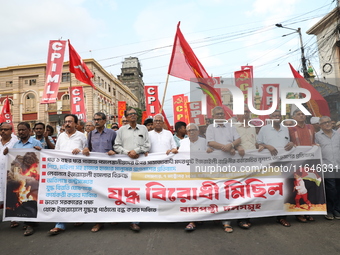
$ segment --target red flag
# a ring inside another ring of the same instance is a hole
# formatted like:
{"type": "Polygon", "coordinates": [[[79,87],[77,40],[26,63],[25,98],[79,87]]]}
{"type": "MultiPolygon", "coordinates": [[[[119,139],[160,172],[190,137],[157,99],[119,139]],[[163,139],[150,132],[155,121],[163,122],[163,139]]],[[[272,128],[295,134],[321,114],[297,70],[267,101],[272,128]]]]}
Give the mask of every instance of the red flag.
{"type": "Polygon", "coordinates": [[[71,106],[71,113],[77,115],[77,117],[85,122],[87,121],[86,118],[85,100],[84,96],[83,87],[81,86],[75,86],[71,88],[72,101],[71,106]]]}
{"type": "Polygon", "coordinates": [[[307,105],[313,116],[319,117],[324,116],[330,116],[330,113],[327,101],[322,96],[313,86],[309,83],[294,69],[290,63],[289,64],[289,65],[296,81],[299,87],[302,88],[307,89],[311,94],[311,98],[309,102],[307,102],[307,105]]]}
{"type": "Polygon", "coordinates": [[[177,29],[174,41],[173,49],[168,70],[168,74],[185,80],[188,80],[196,78],[196,81],[200,86],[204,94],[208,95],[207,103],[214,106],[222,105],[222,101],[221,98],[212,85],[213,83],[212,78],[208,74],[198,59],[188,43],[185,39],[179,27],[180,25],[180,21],[177,26],[177,29]]]}
{"type": "Polygon", "coordinates": [[[68,39],[69,49],[69,68],[70,72],[75,74],[76,79],[86,84],[91,85],[95,90],[96,88],[94,84],[93,84],[91,80],[94,76],[90,70],[88,68],[79,55],[75,50],[68,39]]]}
{"type": "Polygon", "coordinates": [[[1,114],[0,119],[0,123],[6,122],[7,123],[11,125],[13,129],[14,132],[14,125],[13,127],[12,117],[10,109],[10,104],[8,96],[7,96],[5,104],[3,105],[1,114]]]}

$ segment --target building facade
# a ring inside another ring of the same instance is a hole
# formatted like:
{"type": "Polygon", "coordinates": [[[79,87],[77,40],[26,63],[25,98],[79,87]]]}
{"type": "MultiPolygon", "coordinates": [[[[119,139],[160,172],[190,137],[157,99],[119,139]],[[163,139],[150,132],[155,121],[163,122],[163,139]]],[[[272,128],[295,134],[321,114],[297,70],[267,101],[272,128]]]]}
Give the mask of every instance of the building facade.
{"type": "Polygon", "coordinates": [[[138,98],[132,93],[128,87],[124,85],[115,77],[107,72],[98,62],[92,59],[83,60],[94,75],[93,82],[97,89],[96,89],[75,79],[74,75],[69,72],[69,62],[64,63],[58,95],[56,103],[50,104],[40,104],[40,100],[44,90],[46,71],[46,63],[29,65],[13,66],[4,68],[0,68],[0,106],[3,106],[7,96],[9,97],[13,122],[15,127],[21,121],[29,122],[32,125],[37,122],[42,122],[51,125],[55,127],[63,122],[64,115],[70,112],[70,99],[69,90],[70,86],[82,86],[84,91],[86,114],[87,120],[92,120],[93,114],[97,112],[104,112],[108,117],[108,123],[117,121],[118,109],[118,101],[125,101],[129,106],[138,107],[138,98]]]}

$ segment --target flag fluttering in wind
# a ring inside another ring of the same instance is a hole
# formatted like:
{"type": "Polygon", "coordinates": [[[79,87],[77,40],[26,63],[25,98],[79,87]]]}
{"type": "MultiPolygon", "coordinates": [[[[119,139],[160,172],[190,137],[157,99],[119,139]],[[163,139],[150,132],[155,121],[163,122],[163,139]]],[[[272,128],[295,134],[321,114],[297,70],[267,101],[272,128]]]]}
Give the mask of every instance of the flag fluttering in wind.
{"type": "Polygon", "coordinates": [[[213,107],[218,106],[223,106],[221,98],[217,91],[216,91],[212,85],[213,84],[213,80],[208,74],[198,59],[188,43],[185,39],[180,29],[180,21],[177,26],[177,29],[174,41],[173,49],[168,70],[168,74],[182,79],[190,81],[192,79],[196,79],[196,81],[199,85],[203,92],[203,93],[207,95],[207,103],[213,107]]]}
{"type": "Polygon", "coordinates": [[[94,76],[87,66],[86,65],[70,43],[69,39],[68,41],[69,47],[69,62],[70,62],[69,66],[70,72],[75,74],[76,79],[86,84],[91,85],[95,90],[96,88],[94,84],[93,84],[91,80],[94,76]]]}
{"type": "Polygon", "coordinates": [[[5,103],[3,106],[0,118],[0,123],[6,122],[7,123],[11,125],[13,129],[14,132],[14,125],[13,127],[12,117],[10,109],[10,102],[8,96],[7,97],[5,103]]]}
{"type": "Polygon", "coordinates": [[[309,83],[294,69],[290,63],[289,64],[289,65],[296,81],[299,87],[302,88],[307,89],[311,94],[311,98],[309,102],[307,102],[307,105],[313,116],[317,117],[326,116],[330,116],[330,113],[327,101],[322,96],[313,86],[309,83]]]}

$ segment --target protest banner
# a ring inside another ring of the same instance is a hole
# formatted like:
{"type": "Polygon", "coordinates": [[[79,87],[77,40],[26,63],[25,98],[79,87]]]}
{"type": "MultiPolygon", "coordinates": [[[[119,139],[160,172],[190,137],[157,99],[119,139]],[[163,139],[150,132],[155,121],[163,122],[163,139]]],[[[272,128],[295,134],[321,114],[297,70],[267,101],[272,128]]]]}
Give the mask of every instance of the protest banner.
{"type": "Polygon", "coordinates": [[[4,220],[51,222],[128,222],[134,221],[153,222],[196,221],[262,217],[282,215],[326,214],[324,187],[322,179],[323,166],[320,159],[321,154],[318,146],[308,147],[300,146],[288,151],[278,149],[280,156],[271,156],[269,152],[247,151],[243,158],[238,155],[232,156],[221,151],[215,151],[211,154],[182,152],[169,155],[158,153],[150,154],[146,157],[142,155],[138,160],[132,160],[125,155],[117,155],[109,156],[103,153],[93,153],[88,157],[54,150],[10,149],[8,156],[4,220]],[[311,203],[300,201],[301,207],[297,205],[296,180],[302,180],[308,192],[307,197],[311,203]]]}

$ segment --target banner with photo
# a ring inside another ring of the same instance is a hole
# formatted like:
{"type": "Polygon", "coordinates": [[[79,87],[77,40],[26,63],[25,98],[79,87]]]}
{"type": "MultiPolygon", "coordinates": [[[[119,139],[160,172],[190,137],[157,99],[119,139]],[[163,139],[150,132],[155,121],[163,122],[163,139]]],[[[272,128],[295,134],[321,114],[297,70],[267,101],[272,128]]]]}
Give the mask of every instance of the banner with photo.
{"type": "Polygon", "coordinates": [[[168,222],[195,221],[263,217],[281,215],[326,214],[325,196],[322,178],[324,169],[320,159],[321,154],[319,146],[307,147],[295,147],[289,152],[279,148],[279,156],[272,156],[267,152],[247,151],[243,158],[238,155],[232,156],[221,151],[215,151],[211,153],[181,153],[168,155],[161,153],[143,155],[137,160],[132,160],[124,155],[109,156],[102,153],[92,153],[89,157],[53,150],[11,149],[8,155],[5,200],[4,220],[50,222],[168,222]]]}

